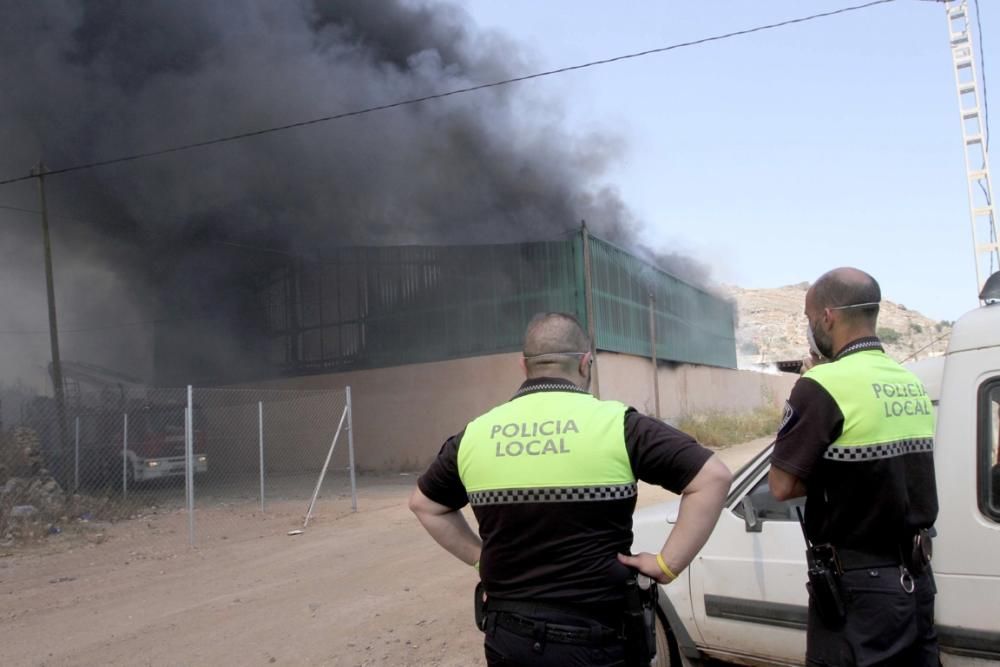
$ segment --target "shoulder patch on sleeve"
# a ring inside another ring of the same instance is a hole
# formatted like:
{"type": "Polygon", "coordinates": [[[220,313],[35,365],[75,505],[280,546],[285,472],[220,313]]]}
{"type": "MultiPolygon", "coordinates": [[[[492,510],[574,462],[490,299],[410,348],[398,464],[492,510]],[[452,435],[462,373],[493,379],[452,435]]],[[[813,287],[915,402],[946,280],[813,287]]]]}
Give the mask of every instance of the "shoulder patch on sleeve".
{"type": "Polygon", "coordinates": [[[778,430],[778,436],[782,435],[785,431],[791,427],[797,419],[797,416],[793,408],[790,403],[786,400],[784,407],[782,418],[778,430]]]}

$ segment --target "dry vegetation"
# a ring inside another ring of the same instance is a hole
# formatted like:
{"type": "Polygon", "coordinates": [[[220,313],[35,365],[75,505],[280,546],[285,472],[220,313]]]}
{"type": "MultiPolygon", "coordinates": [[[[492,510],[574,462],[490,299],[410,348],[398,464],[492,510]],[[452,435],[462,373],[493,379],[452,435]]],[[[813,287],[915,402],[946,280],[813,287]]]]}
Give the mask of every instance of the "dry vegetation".
{"type": "Polygon", "coordinates": [[[724,412],[715,410],[681,417],[676,424],[679,429],[689,434],[702,444],[714,448],[722,448],[775,434],[781,419],[782,410],[770,402],[753,410],[739,413],[724,412]]]}

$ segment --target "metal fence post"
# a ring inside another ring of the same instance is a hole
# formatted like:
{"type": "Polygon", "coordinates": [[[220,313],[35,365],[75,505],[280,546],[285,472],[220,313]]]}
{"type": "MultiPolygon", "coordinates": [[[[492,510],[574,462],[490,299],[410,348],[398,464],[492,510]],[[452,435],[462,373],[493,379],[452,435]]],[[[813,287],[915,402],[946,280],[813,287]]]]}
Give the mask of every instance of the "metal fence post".
{"type": "Polygon", "coordinates": [[[258,401],[258,419],[259,441],[259,467],[260,489],[260,505],[261,513],[265,511],[264,479],[265,475],[264,460],[263,417],[263,401],[258,401]]]}
{"type": "Polygon", "coordinates": [[[313,510],[336,445],[348,414],[348,407],[346,404],[336,430],[333,440],[329,449],[309,505],[303,525],[303,528],[307,527],[308,523],[312,516],[313,510]]]}
{"type": "Polygon", "coordinates": [[[75,419],[75,437],[74,460],[74,491],[79,489],[79,459],[80,461],[79,452],[80,426],[80,420],[78,415],[75,419]]]}
{"type": "Polygon", "coordinates": [[[128,416],[127,412],[123,414],[123,448],[122,452],[123,456],[122,480],[123,486],[123,500],[127,498],[127,477],[128,459],[127,455],[128,443],[128,416]]]}
{"type": "Polygon", "coordinates": [[[351,387],[347,385],[346,390],[347,427],[349,458],[349,466],[351,486],[352,502],[352,511],[357,512],[357,496],[355,470],[355,462],[353,432],[353,413],[351,387]]]}
{"type": "Polygon", "coordinates": [[[192,385],[187,386],[187,406],[185,412],[185,482],[188,515],[189,543],[193,547],[195,540],[194,505],[193,464],[193,394],[192,385]]]}
{"type": "Polygon", "coordinates": [[[651,288],[648,295],[649,303],[650,352],[651,356],[654,399],[654,414],[657,419],[661,419],[659,392],[657,340],[656,325],[655,296],[651,288]]]}
{"type": "Polygon", "coordinates": [[[591,342],[590,350],[592,354],[591,377],[591,392],[595,397],[600,398],[598,363],[597,359],[596,318],[593,295],[592,264],[590,245],[590,236],[585,221],[581,221],[581,227],[584,281],[584,287],[587,333],[591,342]]]}

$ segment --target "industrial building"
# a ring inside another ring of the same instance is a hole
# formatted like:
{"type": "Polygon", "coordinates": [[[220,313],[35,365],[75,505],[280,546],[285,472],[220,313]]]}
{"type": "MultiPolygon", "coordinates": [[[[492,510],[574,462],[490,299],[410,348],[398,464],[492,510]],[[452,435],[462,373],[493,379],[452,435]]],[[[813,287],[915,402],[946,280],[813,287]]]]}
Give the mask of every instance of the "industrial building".
{"type": "MultiPolygon", "coordinates": [[[[598,353],[593,391],[602,397],[619,399],[647,412],[669,418],[731,398],[734,409],[758,406],[767,377],[736,372],[735,309],[729,301],[684,281],[610,243],[591,236],[585,228],[566,240],[483,245],[331,248],[323,251],[322,260],[274,262],[258,273],[241,312],[255,314],[241,327],[243,348],[255,351],[255,363],[214,371],[213,384],[295,389],[353,387],[358,463],[362,469],[414,469],[426,463],[444,439],[484,409],[509,398],[522,379],[517,361],[525,325],[534,313],[549,311],[573,312],[593,333],[598,353]]],[[[177,363],[178,354],[158,358],[157,376],[198,373],[177,363]]],[[[171,350],[171,328],[157,331],[157,351],[171,350]]]]}

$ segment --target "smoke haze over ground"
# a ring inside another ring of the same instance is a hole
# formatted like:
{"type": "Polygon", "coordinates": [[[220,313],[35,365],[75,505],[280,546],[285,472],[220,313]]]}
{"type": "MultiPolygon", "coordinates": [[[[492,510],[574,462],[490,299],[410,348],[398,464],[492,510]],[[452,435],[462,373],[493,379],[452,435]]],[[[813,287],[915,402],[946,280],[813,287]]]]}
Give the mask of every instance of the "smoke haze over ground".
{"type": "MultiPolygon", "coordinates": [[[[571,137],[561,128],[559,108],[532,84],[498,88],[186,152],[47,178],[63,356],[149,377],[153,318],[195,311],[218,315],[193,327],[203,344],[224,351],[248,273],[285,253],[312,253],[318,245],[488,243],[562,238],[585,218],[596,235],[633,249],[639,225],[615,191],[601,182],[602,173],[625,149],[614,136],[571,137]],[[99,329],[120,322],[134,326],[99,329]]],[[[122,0],[0,1],[0,79],[5,87],[0,99],[0,178],[23,174],[41,158],[54,168],[182,144],[449,90],[534,71],[509,38],[475,28],[463,10],[443,3],[300,0],[286,2],[210,0],[129,2],[122,0]]],[[[22,378],[40,386],[49,357],[41,242],[37,215],[0,209],[0,331],[39,331],[29,335],[0,334],[0,383],[22,378]]],[[[30,182],[0,188],[0,204],[38,209],[37,186],[30,182]]],[[[660,265],[690,280],[704,281],[707,271],[691,259],[664,254],[660,265]]]]}

